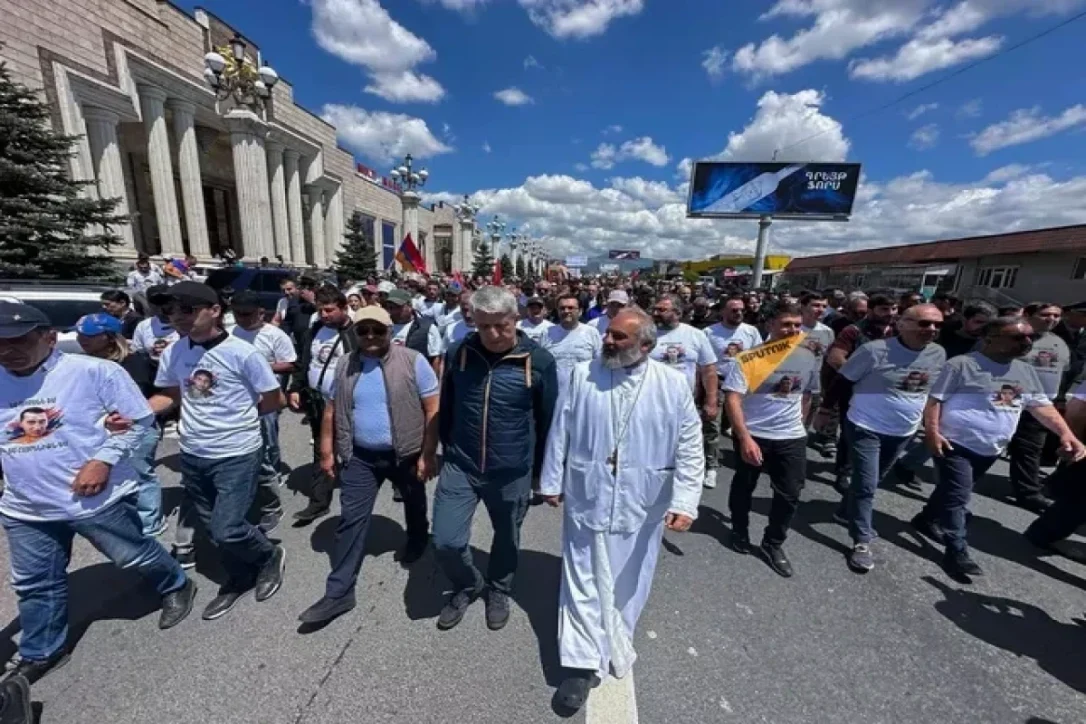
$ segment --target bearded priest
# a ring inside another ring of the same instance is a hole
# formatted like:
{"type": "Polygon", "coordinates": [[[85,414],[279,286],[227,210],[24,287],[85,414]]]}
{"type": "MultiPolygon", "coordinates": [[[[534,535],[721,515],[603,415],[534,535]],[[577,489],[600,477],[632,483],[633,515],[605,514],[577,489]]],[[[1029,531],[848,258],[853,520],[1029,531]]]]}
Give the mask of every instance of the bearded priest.
{"type": "Polygon", "coordinates": [[[563,568],[559,616],[560,661],[567,671],[556,696],[561,707],[574,712],[584,705],[590,690],[610,673],[620,679],[630,671],[636,656],[632,645],[635,626],[648,597],[665,526],[672,531],[687,531],[696,517],[704,474],[701,423],[686,376],[648,357],[657,340],[654,321],[641,310],[630,308],[616,314],[605,334],[600,358],[575,366],[568,386],[559,398],[547,444],[540,493],[552,507],[564,503],[563,568]]]}

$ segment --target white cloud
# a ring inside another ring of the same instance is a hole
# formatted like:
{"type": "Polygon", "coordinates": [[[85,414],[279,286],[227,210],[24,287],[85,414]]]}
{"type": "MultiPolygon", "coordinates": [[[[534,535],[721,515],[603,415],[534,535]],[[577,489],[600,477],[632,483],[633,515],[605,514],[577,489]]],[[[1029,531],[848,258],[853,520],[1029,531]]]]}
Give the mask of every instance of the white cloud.
{"type": "Polygon", "coordinates": [[[825,96],[822,92],[809,89],[792,94],[787,94],[770,91],[764,94],[758,102],[758,109],[750,123],[739,133],[729,133],[727,148],[719,155],[721,159],[741,161],[770,161],[774,156],[779,149],[779,160],[786,161],[793,160],[842,161],[847,157],[851,143],[844,137],[842,126],[838,121],[822,112],[825,96]]]}
{"type": "Polygon", "coordinates": [[[935,110],[939,108],[939,103],[930,103],[928,104],[921,104],[906,114],[907,119],[911,121],[914,120],[927,113],[935,110]]]}
{"type": "Polygon", "coordinates": [[[933,148],[938,142],[940,135],[940,130],[937,124],[931,123],[916,129],[910,137],[909,146],[917,150],[927,150],[933,148]]]}
{"type": "Polygon", "coordinates": [[[958,109],[955,114],[958,119],[963,119],[979,117],[981,115],[983,107],[983,101],[979,97],[965,102],[958,109]]]}
{"type": "Polygon", "coordinates": [[[1033,167],[1028,165],[1018,164],[1010,164],[996,169],[987,174],[981,183],[1002,183],[1022,176],[1030,172],[1033,167]]]}
{"type": "Polygon", "coordinates": [[[666,165],[670,159],[665,148],[654,143],[651,137],[646,136],[626,141],[617,147],[613,144],[601,143],[593,153],[591,159],[593,168],[610,169],[617,163],[633,160],[639,160],[658,167],[666,165]]]}
{"type": "Polygon", "coordinates": [[[365,90],[392,102],[437,102],[446,93],[436,79],[414,72],[415,65],[435,60],[437,54],[428,43],[395,21],[377,0],[311,0],[313,16],[312,33],[321,48],[347,62],[363,67],[371,74],[371,82],[365,90]]]}
{"type": "Polygon", "coordinates": [[[605,32],[612,21],[620,17],[636,15],[643,10],[645,0],[519,0],[520,5],[526,9],[532,22],[556,38],[574,38],[581,39],[599,35],[605,32]]]}
{"type": "Polygon", "coordinates": [[[614,177],[608,180],[612,188],[616,189],[645,204],[647,208],[656,209],[670,203],[677,203],[685,200],[672,188],[663,182],[647,180],[640,177],[614,177]]]}
{"type": "Polygon", "coordinates": [[[541,70],[544,68],[535,57],[529,54],[523,61],[523,65],[526,70],[532,68],[536,68],[541,70]]]}
{"type": "Polygon", "coordinates": [[[1077,126],[1086,125],[1086,106],[1079,104],[1068,108],[1056,116],[1043,116],[1040,107],[1015,110],[1007,120],[991,125],[972,138],[970,143],[979,156],[984,156],[996,150],[1046,138],[1077,126]]]}
{"type": "Polygon", "coordinates": [[[721,46],[717,45],[703,52],[702,66],[709,76],[711,80],[718,80],[723,77],[727,60],[729,56],[728,51],[724,50],[721,46]]]}
{"type": "Polygon", "coordinates": [[[590,167],[586,164],[578,162],[579,163],[574,164],[574,169],[578,171],[583,173],[588,171],[590,167]]]}
{"type": "Polygon", "coordinates": [[[429,4],[436,2],[447,9],[467,13],[471,13],[486,4],[489,0],[424,0],[429,4]]]}
{"type": "Polygon", "coordinates": [[[482,144],[482,149],[485,153],[489,154],[493,151],[488,141],[484,141],[483,146],[482,144]]]}
{"type": "Polygon", "coordinates": [[[612,133],[621,133],[623,130],[623,126],[615,124],[607,127],[602,131],[602,135],[608,135],[612,133]]]}
{"type": "Polygon", "coordinates": [[[956,40],[945,38],[930,40],[915,38],[900,47],[895,55],[869,59],[856,59],[849,64],[850,77],[868,80],[906,82],[931,72],[988,56],[995,52],[1002,46],[1003,38],[999,36],[990,36],[981,38],[956,40]]]}
{"type": "Polygon", "coordinates": [[[533,98],[529,96],[517,87],[511,87],[495,92],[493,95],[496,99],[508,106],[519,106],[534,103],[533,98]]]}
{"type": "Polygon", "coordinates": [[[383,112],[372,112],[356,106],[333,104],[326,104],[321,110],[321,118],[337,127],[337,137],[344,145],[377,162],[391,162],[410,152],[415,158],[424,159],[455,150],[434,136],[424,120],[406,115],[383,112]]]}

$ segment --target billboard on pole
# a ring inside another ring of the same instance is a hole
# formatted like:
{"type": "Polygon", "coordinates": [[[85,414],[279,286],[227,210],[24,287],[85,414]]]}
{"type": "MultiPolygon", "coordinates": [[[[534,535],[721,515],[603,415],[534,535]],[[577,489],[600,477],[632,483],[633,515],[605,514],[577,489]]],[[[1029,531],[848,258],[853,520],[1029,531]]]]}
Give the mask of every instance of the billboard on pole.
{"type": "Polygon", "coordinates": [[[587,256],[579,255],[565,257],[565,266],[569,268],[579,268],[586,267],[588,263],[587,256]]]}
{"type": "Polygon", "coordinates": [[[688,217],[746,219],[768,216],[779,219],[822,220],[847,221],[852,209],[858,185],[861,165],[853,163],[779,163],[698,161],[693,168],[688,201],[688,217]]]}
{"type": "Polygon", "coordinates": [[[640,260],[640,250],[609,250],[608,255],[609,259],[614,260],[640,260]]]}

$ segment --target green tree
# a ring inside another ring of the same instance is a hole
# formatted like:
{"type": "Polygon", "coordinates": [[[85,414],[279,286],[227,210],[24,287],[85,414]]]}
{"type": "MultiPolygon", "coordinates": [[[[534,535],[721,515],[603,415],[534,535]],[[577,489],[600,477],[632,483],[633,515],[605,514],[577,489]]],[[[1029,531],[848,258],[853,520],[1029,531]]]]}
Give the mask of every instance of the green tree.
{"type": "Polygon", "coordinates": [[[512,262],[507,254],[503,254],[500,261],[503,280],[509,280],[514,274],[512,262]]]}
{"type": "Polygon", "coordinates": [[[525,261],[523,257],[518,257],[515,267],[516,276],[523,278],[527,278],[525,261]]]}
{"type": "Polygon", "coordinates": [[[489,276],[493,273],[494,265],[494,259],[491,253],[490,247],[486,241],[481,241],[476,249],[473,261],[472,270],[473,276],[489,276]]]}
{"type": "Polygon", "coordinates": [[[84,188],[94,183],[71,180],[67,164],[77,137],[59,133],[47,127],[48,109],[39,97],[24,85],[14,82],[5,64],[0,62],[0,276],[12,278],[63,279],[91,278],[108,279],[118,276],[118,269],[109,251],[122,241],[115,231],[128,218],[115,212],[120,199],[96,199],[83,196],[84,188]]]}
{"type": "Polygon", "coordinates": [[[335,263],[335,271],[340,278],[361,281],[377,269],[377,257],[374,239],[374,223],[372,219],[367,223],[361,212],[355,212],[347,219],[343,245],[337,256],[335,263]]]}

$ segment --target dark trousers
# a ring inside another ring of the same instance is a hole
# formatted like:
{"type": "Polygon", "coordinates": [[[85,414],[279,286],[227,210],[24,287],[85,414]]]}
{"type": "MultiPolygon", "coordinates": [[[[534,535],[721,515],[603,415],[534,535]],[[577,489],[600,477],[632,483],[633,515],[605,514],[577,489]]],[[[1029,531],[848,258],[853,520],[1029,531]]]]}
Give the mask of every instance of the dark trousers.
{"type": "Polygon", "coordinates": [[[750,466],[738,453],[740,445],[736,441],[737,461],[729,495],[729,505],[733,530],[740,532],[749,532],[749,516],[754,491],[763,470],[769,475],[773,496],[767,525],[764,532],[764,542],[779,546],[784,542],[788,529],[798,507],[799,497],[805,483],[806,465],[806,437],[789,440],[772,440],[755,437],[755,441],[761,449],[763,461],[761,466],[750,466]]]}
{"type": "Polygon", "coordinates": [[[374,451],[356,447],[352,458],[342,470],[340,476],[341,517],[337,526],[331,556],[331,570],[326,583],[326,597],[339,598],[353,592],[364,557],[366,538],[378,492],[387,479],[401,492],[404,502],[407,535],[409,540],[425,540],[428,532],[426,485],[417,479],[415,471],[419,455],[413,455],[398,463],[394,451],[374,451]]]}
{"type": "Polygon", "coordinates": [[[839,407],[838,421],[839,435],[834,463],[835,475],[838,479],[850,480],[852,476],[852,463],[850,451],[850,442],[846,434],[846,427],[848,423],[847,416],[848,408],[847,404],[843,403],[839,407]]]}
{"type": "Polygon", "coordinates": [[[220,551],[223,566],[232,583],[241,585],[252,583],[258,570],[272,555],[274,548],[264,533],[247,521],[247,515],[254,501],[257,477],[260,469],[262,452],[258,450],[251,453],[223,459],[207,459],[181,452],[181,474],[184,493],[191,501],[193,510],[208,532],[212,541],[220,551]]]}
{"type": "Polygon", "coordinates": [[[308,496],[311,504],[328,509],[331,505],[337,480],[324,474],[319,468],[320,449],[321,423],[325,409],[326,401],[320,392],[305,389],[304,394],[306,413],[310,424],[313,441],[313,452],[314,474],[310,490],[308,496]]]}
{"type": "Polygon", "coordinates": [[[455,591],[480,591],[484,585],[484,578],[474,564],[469,544],[473,516],[480,501],[486,506],[494,531],[486,580],[494,590],[507,594],[511,593],[519,556],[520,529],[529,506],[531,475],[505,480],[487,480],[468,475],[453,462],[446,460],[442,467],[434,501],[433,524],[433,542],[437,559],[455,591]]]}
{"type": "Polygon", "coordinates": [[[944,533],[944,542],[948,551],[963,551],[967,548],[966,537],[966,513],[974,484],[983,477],[996,460],[998,456],[983,456],[973,452],[958,443],[942,456],[933,458],[937,479],[936,486],[922,513],[926,518],[937,523],[944,533]]]}
{"type": "Polygon", "coordinates": [[[1010,458],[1010,482],[1013,494],[1019,499],[1035,497],[1041,495],[1040,466],[1048,431],[1032,414],[1022,414],[1015,433],[1008,446],[1010,458]]]}
{"type": "Polygon", "coordinates": [[[1051,544],[1067,538],[1086,522],[1086,459],[1067,465],[1061,466],[1046,480],[1055,496],[1055,502],[1030,525],[1027,531],[1035,541],[1051,544]]]}

